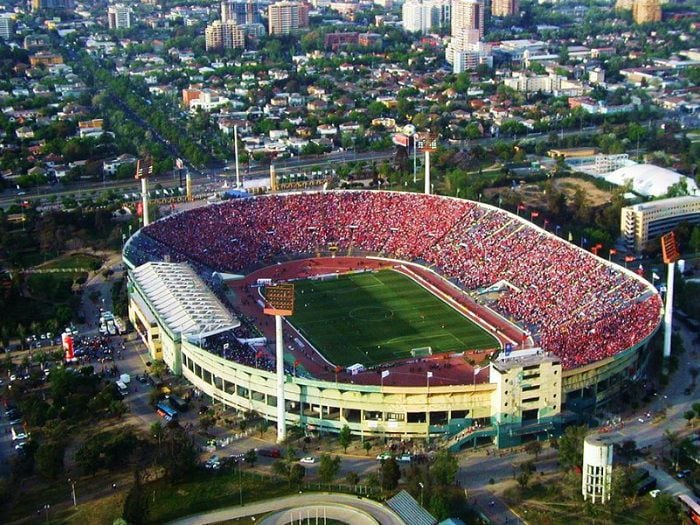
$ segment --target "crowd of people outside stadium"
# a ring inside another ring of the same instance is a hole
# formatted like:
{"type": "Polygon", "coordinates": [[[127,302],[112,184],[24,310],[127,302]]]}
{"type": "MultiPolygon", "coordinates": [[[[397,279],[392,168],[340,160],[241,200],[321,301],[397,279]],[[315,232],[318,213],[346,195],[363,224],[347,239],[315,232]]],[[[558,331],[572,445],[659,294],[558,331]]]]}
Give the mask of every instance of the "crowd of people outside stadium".
{"type": "Polygon", "coordinates": [[[129,244],[138,264],[150,260],[189,260],[197,266],[230,272],[243,272],[284,258],[327,253],[377,254],[386,257],[423,263],[471,292],[502,283],[501,292],[491,307],[529,329],[542,348],[560,357],[564,368],[573,368],[611,356],[642,341],[657,325],[662,305],[658,294],[653,294],[639,281],[595,256],[504,211],[468,201],[421,194],[359,191],[292,194],[237,200],[176,214],[148,226],[129,244]]]}

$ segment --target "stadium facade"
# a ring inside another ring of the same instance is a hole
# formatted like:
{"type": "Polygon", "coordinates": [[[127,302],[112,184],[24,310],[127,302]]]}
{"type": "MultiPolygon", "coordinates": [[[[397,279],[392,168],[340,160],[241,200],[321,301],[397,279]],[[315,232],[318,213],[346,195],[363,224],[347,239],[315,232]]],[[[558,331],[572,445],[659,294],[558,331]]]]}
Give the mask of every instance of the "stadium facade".
{"type": "MultiPolygon", "coordinates": [[[[634,344],[612,355],[578,366],[565,366],[555,353],[534,349],[501,352],[488,368],[488,382],[477,382],[468,377],[463,384],[412,386],[354,384],[350,381],[321,380],[287,374],[285,381],[286,423],[311,431],[338,432],[346,423],[355,435],[410,439],[419,438],[440,439],[443,445],[453,449],[487,443],[502,447],[515,445],[530,439],[556,435],[564,425],[588,414],[620,392],[629,381],[637,380],[643,375],[648,359],[647,344],[659,326],[661,312],[659,300],[651,328],[635,337],[634,344]]],[[[203,267],[200,261],[190,261],[182,252],[175,250],[172,256],[163,257],[162,246],[151,253],[144,246],[144,238],[149,239],[147,230],[138,232],[125,244],[124,257],[129,277],[129,317],[154,359],[163,359],[174,374],[182,376],[201,392],[214,400],[241,411],[253,411],[273,422],[278,417],[275,372],[224,357],[208,350],[202,342],[204,337],[235,326],[239,323],[197,273],[210,280],[213,270],[228,271],[233,269],[203,267]],[[178,290],[185,280],[196,297],[178,290]],[[166,259],[189,262],[152,262],[166,259]],[[153,268],[160,268],[161,275],[157,276],[153,268]]],[[[658,298],[656,290],[633,273],[600,260],[607,269],[637,282],[645,297],[658,298]]],[[[483,204],[468,203],[492,213],[504,214],[518,227],[537,229],[537,235],[551,235],[516,216],[483,204]]],[[[337,255],[336,247],[325,255],[337,255]]],[[[450,203],[451,198],[433,197],[450,203]]],[[[166,220],[178,221],[177,216],[166,220]]]]}

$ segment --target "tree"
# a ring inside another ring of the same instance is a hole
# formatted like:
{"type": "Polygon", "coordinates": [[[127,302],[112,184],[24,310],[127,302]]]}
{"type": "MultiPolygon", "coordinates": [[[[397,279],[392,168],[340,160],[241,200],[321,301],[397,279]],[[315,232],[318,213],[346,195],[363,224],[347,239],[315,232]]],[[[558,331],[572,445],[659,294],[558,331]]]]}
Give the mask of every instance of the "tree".
{"type": "Polygon", "coordinates": [[[340,469],[341,460],[338,456],[332,457],[328,454],[321,455],[318,473],[319,477],[323,483],[330,483],[337,475],[340,469]]]}
{"type": "Polygon", "coordinates": [[[684,517],[680,507],[673,496],[669,494],[661,493],[655,498],[645,516],[647,523],[681,523],[684,517]]]}
{"type": "Polygon", "coordinates": [[[583,443],[587,430],[585,426],[571,426],[566,428],[564,434],[559,440],[559,463],[566,469],[576,466],[581,466],[583,461],[583,443]]]}
{"type": "MultiPolygon", "coordinates": [[[[366,454],[369,454],[370,449],[371,451],[372,446],[371,442],[368,440],[364,440],[363,445],[363,447],[366,452],[366,454]]],[[[700,415],[700,412],[698,412],[699,413],[700,415]]]]}
{"type": "Polygon", "coordinates": [[[245,453],[244,460],[247,463],[252,467],[254,467],[254,466],[257,461],[257,454],[255,450],[254,449],[250,449],[245,453]]]}
{"type": "Polygon", "coordinates": [[[692,422],[695,417],[695,411],[693,410],[687,410],[683,415],[683,417],[687,420],[687,424],[690,426],[692,422]]]}
{"type": "Polygon", "coordinates": [[[260,434],[261,439],[262,438],[264,434],[268,429],[269,428],[269,424],[267,420],[263,419],[262,419],[257,423],[257,428],[260,434]]]}
{"type": "Polygon", "coordinates": [[[214,416],[208,413],[203,413],[199,418],[199,425],[201,429],[205,432],[214,425],[215,421],[214,416]]]}
{"type": "Polygon", "coordinates": [[[457,460],[448,450],[440,450],[437,454],[434,462],[430,469],[430,472],[436,484],[445,486],[453,484],[459,467],[457,460]]]}
{"type": "Polygon", "coordinates": [[[346,475],[345,479],[348,484],[353,486],[358,484],[360,479],[358,474],[357,473],[353,471],[349,471],[346,475]]]}
{"type": "Polygon", "coordinates": [[[296,463],[289,466],[288,481],[291,484],[298,484],[302,481],[305,476],[306,470],[302,465],[296,463]]]}
{"type": "Polygon", "coordinates": [[[339,443],[343,448],[345,454],[347,451],[347,449],[351,442],[351,431],[350,427],[346,423],[342,428],[338,436],[339,443]]]}
{"type": "Polygon", "coordinates": [[[56,442],[45,442],[40,444],[36,451],[34,456],[35,462],[35,466],[39,474],[48,479],[55,479],[64,471],[64,446],[56,442]]]}
{"type": "Polygon", "coordinates": [[[524,447],[525,451],[530,454],[534,456],[537,461],[538,457],[542,450],[542,445],[539,441],[535,440],[536,441],[531,441],[527,443],[524,447]]]}
{"type": "Polygon", "coordinates": [[[395,459],[392,457],[382,461],[380,469],[381,473],[381,481],[382,489],[387,490],[392,490],[397,487],[401,474],[399,466],[395,459]]]}

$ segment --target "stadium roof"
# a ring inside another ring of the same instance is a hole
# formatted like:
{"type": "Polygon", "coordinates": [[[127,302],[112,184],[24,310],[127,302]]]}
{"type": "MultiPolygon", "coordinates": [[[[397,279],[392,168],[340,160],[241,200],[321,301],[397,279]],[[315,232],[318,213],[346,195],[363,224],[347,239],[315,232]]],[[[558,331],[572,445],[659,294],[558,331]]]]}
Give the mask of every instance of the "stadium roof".
{"type": "Polygon", "coordinates": [[[388,506],[398,514],[400,518],[408,524],[415,525],[435,525],[438,520],[422,507],[418,503],[407,491],[402,490],[386,502],[388,506]]]}
{"type": "Polygon", "coordinates": [[[687,181],[688,191],[692,194],[698,190],[695,181],[676,172],[657,166],[649,164],[634,164],[636,165],[626,166],[618,169],[603,176],[607,181],[617,185],[624,185],[628,180],[632,180],[632,190],[640,195],[658,197],[666,194],[670,186],[683,180],[687,181]]]}
{"type": "Polygon", "coordinates": [[[203,337],[238,327],[240,323],[209,289],[191,267],[185,263],[150,262],[137,267],[133,272],[133,276],[139,289],[168,329],[174,333],[185,334],[192,334],[203,337]]]}

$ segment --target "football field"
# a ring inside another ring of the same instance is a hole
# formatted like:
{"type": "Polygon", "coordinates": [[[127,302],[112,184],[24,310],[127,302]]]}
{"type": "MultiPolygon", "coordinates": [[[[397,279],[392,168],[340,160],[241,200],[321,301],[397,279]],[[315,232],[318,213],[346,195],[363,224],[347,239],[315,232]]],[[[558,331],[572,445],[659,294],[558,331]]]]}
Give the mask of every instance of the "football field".
{"type": "Polygon", "coordinates": [[[455,351],[495,348],[499,345],[494,337],[406,276],[390,270],[384,270],[377,273],[368,273],[344,275],[337,279],[324,281],[313,280],[297,281],[296,286],[295,314],[287,319],[332,363],[343,366],[359,363],[369,366],[411,357],[411,349],[431,346],[433,354],[455,351]]]}

